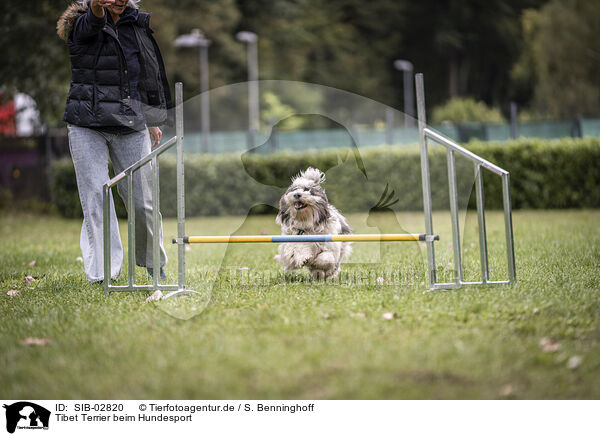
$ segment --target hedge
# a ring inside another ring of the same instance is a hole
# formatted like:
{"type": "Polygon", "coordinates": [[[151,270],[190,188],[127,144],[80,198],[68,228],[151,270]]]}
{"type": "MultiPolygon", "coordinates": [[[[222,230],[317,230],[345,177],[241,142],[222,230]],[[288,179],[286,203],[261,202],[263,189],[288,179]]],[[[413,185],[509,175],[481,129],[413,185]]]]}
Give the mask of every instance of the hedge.
{"type": "MultiPolygon", "coordinates": [[[[332,149],[323,151],[285,152],[263,155],[249,153],[213,155],[187,154],[185,166],[186,212],[187,216],[206,215],[234,215],[272,211],[284,189],[289,185],[292,176],[309,166],[320,168],[327,172],[326,190],[331,202],[344,212],[368,212],[378,201],[387,184],[395,192],[393,210],[422,210],[420,159],[418,147],[378,147],[361,150],[359,160],[350,149],[332,149]],[[361,158],[367,175],[362,172],[358,163],[361,158]]],[[[556,140],[539,140],[525,139],[503,142],[470,142],[466,148],[511,172],[512,208],[595,208],[600,206],[600,138],[566,139],[556,140]]],[[[69,160],[55,162],[52,168],[54,183],[51,190],[56,207],[65,217],[78,217],[82,215],[77,192],[73,164],[69,160]]],[[[448,208],[448,187],[445,149],[440,146],[430,146],[431,185],[434,208],[448,208]]],[[[169,154],[161,158],[161,210],[164,216],[176,216],[176,176],[174,155],[169,154]]],[[[458,183],[463,207],[468,200],[472,204],[473,164],[457,156],[458,183]]],[[[502,208],[501,185],[497,176],[485,171],[486,208],[502,208]]],[[[124,209],[121,203],[118,208],[119,215],[124,216],[124,209]]]]}

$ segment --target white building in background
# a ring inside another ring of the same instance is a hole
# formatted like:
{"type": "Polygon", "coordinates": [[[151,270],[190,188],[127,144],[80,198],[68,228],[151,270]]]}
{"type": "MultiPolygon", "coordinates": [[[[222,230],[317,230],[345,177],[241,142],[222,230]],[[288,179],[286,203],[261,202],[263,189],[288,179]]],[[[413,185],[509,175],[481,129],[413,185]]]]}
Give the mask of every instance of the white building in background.
{"type": "Polygon", "coordinates": [[[14,97],[14,102],[16,114],[15,119],[17,136],[30,136],[39,133],[42,127],[40,120],[39,112],[36,107],[36,104],[33,98],[26,94],[18,93],[14,97]]]}

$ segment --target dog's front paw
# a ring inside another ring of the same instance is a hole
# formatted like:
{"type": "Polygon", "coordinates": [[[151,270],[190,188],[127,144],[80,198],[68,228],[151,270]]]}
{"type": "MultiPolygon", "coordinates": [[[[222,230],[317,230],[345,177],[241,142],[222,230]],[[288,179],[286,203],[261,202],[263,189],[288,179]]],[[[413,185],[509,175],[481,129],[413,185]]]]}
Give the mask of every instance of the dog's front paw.
{"type": "Polygon", "coordinates": [[[337,278],[341,269],[339,268],[332,268],[324,270],[320,269],[311,269],[310,271],[313,279],[319,281],[324,281],[337,278]]]}
{"type": "Polygon", "coordinates": [[[337,268],[333,268],[325,272],[325,279],[328,280],[337,278],[340,272],[341,268],[338,266],[337,268]]]}
{"type": "Polygon", "coordinates": [[[306,253],[297,253],[292,256],[292,261],[296,268],[301,268],[307,264],[311,258],[312,257],[310,254],[306,253]]]}
{"type": "Polygon", "coordinates": [[[319,270],[312,270],[311,273],[312,279],[318,281],[323,281],[326,279],[326,275],[325,271],[319,270]]]}

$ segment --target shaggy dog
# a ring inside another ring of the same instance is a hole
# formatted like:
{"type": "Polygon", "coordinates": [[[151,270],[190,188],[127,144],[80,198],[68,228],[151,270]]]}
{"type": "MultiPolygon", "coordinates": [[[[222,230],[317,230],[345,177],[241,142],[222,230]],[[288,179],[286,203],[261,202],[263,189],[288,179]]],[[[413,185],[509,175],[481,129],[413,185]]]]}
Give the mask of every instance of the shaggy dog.
{"type": "MultiPolygon", "coordinates": [[[[277,224],[281,225],[282,235],[323,234],[351,234],[352,230],[347,223],[345,218],[334,206],[330,205],[324,190],[321,185],[325,180],[325,174],[317,169],[309,167],[297,176],[292,178],[292,183],[280,200],[280,209],[276,219],[277,224]]],[[[311,273],[313,278],[320,279],[334,278],[339,274],[341,261],[351,253],[351,242],[309,242],[307,243],[282,243],[279,247],[275,260],[281,263],[285,271],[307,267],[311,273]]]]}

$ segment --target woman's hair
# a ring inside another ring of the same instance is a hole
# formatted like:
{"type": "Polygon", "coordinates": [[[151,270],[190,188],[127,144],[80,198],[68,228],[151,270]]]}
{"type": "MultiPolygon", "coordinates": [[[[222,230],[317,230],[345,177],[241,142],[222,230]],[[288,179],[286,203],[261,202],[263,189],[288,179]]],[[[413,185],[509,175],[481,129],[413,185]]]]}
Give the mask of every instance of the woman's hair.
{"type": "MultiPolygon", "coordinates": [[[[139,9],[139,4],[141,0],[128,0],[127,6],[128,6],[135,9],[139,9]]],[[[79,0],[79,3],[86,6],[89,0],[79,0]]]]}

